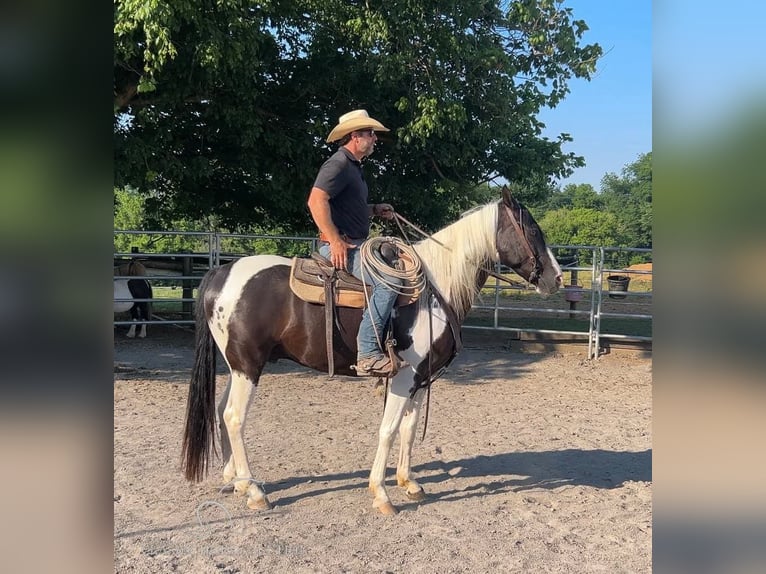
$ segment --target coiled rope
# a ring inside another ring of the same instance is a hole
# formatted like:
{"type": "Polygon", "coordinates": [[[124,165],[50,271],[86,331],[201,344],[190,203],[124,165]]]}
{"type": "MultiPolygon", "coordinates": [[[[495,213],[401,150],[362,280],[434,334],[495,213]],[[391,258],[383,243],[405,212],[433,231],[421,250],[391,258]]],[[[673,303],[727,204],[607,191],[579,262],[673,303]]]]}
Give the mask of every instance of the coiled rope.
{"type": "Polygon", "coordinates": [[[408,296],[421,292],[426,284],[426,278],[421,265],[420,259],[413,247],[396,237],[372,237],[361,245],[360,252],[363,281],[367,282],[366,277],[372,278],[398,294],[408,296]],[[404,261],[404,265],[393,267],[385,260],[380,251],[385,243],[394,245],[398,252],[398,258],[404,261]],[[391,277],[400,280],[401,284],[397,281],[392,281],[391,277]]]}
{"type": "MultiPolygon", "coordinates": [[[[426,285],[426,278],[421,265],[420,259],[412,246],[395,237],[373,237],[364,242],[360,248],[360,256],[362,281],[369,284],[367,277],[373,278],[390,290],[400,295],[410,296],[421,293],[426,285]],[[393,267],[386,261],[380,251],[386,243],[394,245],[397,251],[397,258],[405,264],[393,267]],[[396,281],[392,281],[392,277],[400,281],[396,281]]],[[[375,326],[375,334],[380,350],[385,348],[382,335],[375,326]]],[[[369,291],[365,289],[365,299],[369,310],[370,307],[369,291]]]]}

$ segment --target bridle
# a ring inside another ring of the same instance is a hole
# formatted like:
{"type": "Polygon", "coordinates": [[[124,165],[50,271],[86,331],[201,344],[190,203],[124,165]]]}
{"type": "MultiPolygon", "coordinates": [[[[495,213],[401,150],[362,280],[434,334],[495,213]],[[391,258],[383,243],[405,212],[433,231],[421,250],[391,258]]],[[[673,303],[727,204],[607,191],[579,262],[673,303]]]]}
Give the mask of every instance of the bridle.
{"type": "MultiPolygon", "coordinates": [[[[522,260],[521,265],[528,260],[532,260],[534,264],[534,268],[530,275],[528,282],[534,285],[538,282],[543,269],[539,257],[531,245],[527,237],[523,227],[519,222],[523,220],[523,207],[517,203],[519,207],[519,220],[518,222],[510,206],[502,202],[502,204],[508,212],[509,217],[517,233],[522,240],[522,244],[527,254],[526,258],[522,260]]],[[[395,212],[395,220],[403,236],[407,239],[407,235],[402,225],[403,222],[417,231],[417,232],[440,245],[446,249],[450,249],[440,243],[429,234],[421,229],[401,215],[395,212]]],[[[489,275],[503,281],[511,283],[508,279],[488,268],[482,269],[489,275]]]]}
{"type": "MultiPolygon", "coordinates": [[[[538,255],[532,247],[526,235],[523,225],[523,208],[519,203],[519,215],[518,222],[511,207],[503,203],[503,205],[507,210],[511,221],[517,233],[520,237],[524,248],[528,257],[520,262],[520,266],[529,259],[534,263],[534,268],[529,277],[528,282],[534,285],[538,282],[542,271],[542,265],[538,255]]],[[[491,275],[497,278],[500,275],[490,272],[491,275]]]]}

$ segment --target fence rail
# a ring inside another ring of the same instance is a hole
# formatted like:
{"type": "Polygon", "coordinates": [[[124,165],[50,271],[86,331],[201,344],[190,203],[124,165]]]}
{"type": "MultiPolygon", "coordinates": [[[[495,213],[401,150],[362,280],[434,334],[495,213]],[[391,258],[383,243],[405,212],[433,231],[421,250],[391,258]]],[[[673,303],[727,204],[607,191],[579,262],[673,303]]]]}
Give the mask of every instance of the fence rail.
{"type": "MultiPolygon", "coordinates": [[[[588,358],[598,357],[609,342],[650,344],[652,340],[652,283],[651,250],[574,245],[553,245],[552,250],[562,265],[565,289],[547,299],[539,298],[531,287],[509,269],[498,265],[495,271],[516,281],[510,286],[492,278],[486,283],[462,328],[514,333],[520,337],[531,335],[541,338],[565,338],[588,343],[588,358]],[[631,266],[630,261],[647,261],[648,265],[631,266]]],[[[146,277],[154,288],[152,319],[138,322],[150,325],[166,324],[193,325],[194,291],[207,270],[247,255],[265,253],[304,257],[317,249],[317,239],[312,237],[233,234],[207,232],[115,230],[115,264],[137,259],[148,269],[146,277]]],[[[115,316],[114,326],[127,326],[135,323],[115,316]]]]}

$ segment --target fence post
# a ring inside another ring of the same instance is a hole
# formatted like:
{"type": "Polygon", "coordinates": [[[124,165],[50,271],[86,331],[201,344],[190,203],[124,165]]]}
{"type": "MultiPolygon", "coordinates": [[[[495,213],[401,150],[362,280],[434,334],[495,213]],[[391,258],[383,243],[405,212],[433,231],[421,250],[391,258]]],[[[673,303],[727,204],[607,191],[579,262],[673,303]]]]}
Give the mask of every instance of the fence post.
{"type": "MultiPolygon", "coordinates": [[[[570,283],[573,285],[578,286],[578,270],[575,268],[579,266],[579,258],[576,252],[572,264],[573,268],[570,272],[571,278],[570,283]]],[[[569,304],[570,311],[571,311],[575,311],[577,307],[577,301],[570,301],[569,304]]],[[[576,318],[576,313],[570,312],[569,314],[569,318],[572,319],[576,318]]]]}
{"type": "MultiPolygon", "coordinates": [[[[193,272],[193,256],[190,254],[182,258],[182,275],[185,277],[190,277],[193,272]]],[[[182,281],[182,299],[189,299],[193,297],[193,284],[191,279],[184,278],[182,281]]],[[[184,301],[182,303],[182,315],[186,318],[192,320],[193,318],[193,306],[191,301],[184,301]]]]}

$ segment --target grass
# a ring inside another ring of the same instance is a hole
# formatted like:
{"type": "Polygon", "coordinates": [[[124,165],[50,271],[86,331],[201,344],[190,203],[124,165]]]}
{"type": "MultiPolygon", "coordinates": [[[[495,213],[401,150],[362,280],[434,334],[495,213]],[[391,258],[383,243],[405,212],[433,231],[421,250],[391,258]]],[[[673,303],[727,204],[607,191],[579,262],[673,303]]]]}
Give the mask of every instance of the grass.
{"type": "MultiPolygon", "coordinates": [[[[152,312],[167,318],[180,318],[183,314],[183,302],[173,300],[183,298],[183,291],[181,287],[159,286],[152,284],[153,298],[158,299],[167,299],[167,301],[156,301],[152,303],[152,312]]],[[[196,298],[198,289],[194,288],[192,293],[192,297],[196,298]]]]}
{"type": "MultiPolygon", "coordinates": [[[[574,280],[572,271],[566,270],[563,274],[563,284],[577,284],[581,289],[582,300],[574,305],[574,310],[586,312],[569,315],[570,303],[564,299],[564,290],[544,300],[535,291],[527,289],[518,276],[511,274],[505,275],[520,288],[501,288],[498,300],[498,326],[526,330],[541,330],[566,331],[588,333],[590,325],[592,275],[591,271],[578,271],[574,280]],[[566,313],[549,313],[542,309],[555,309],[566,313]],[[541,309],[537,311],[525,309],[541,309]]],[[[630,277],[628,296],[623,299],[610,298],[607,293],[609,288],[605,272],[602,288],[602,296],[600,334],[648,337],[652,337],[652,320],[634,316],[639,315],[652,316],[652,274],[619,272],[630,277]],[[603,313],[623,316],[604,317],[603,313]]],[[[494,310],[474,308],[469,314],[465,324],[477,326],[493,326],[494,310]]],[[[495,301],[495,280],[491,277],[481,291],[481,299],[476,305],[492,307],[495,301]]]]}

